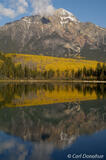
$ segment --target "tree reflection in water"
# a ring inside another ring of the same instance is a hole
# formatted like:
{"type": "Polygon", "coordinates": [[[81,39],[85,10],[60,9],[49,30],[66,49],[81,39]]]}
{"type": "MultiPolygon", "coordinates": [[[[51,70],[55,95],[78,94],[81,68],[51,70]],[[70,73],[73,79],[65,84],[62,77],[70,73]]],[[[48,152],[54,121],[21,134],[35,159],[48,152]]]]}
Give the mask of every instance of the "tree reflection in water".
{"type": "Polygon", "coordinates": [[[0,147],[0,159],[2,160],[1,155],[8,156],[4,151],[9,150],[8,154],[9,158],[13,157],[17,160],[24,160],[27,155],[30,160],[36,159],[38,160],[42,159],[49,160],[53,150],[57,148],[63,150],[72,145],[77,141],[78,137],[85,135],[92,136],[95,132],[106,129],[106,95],[105,84],[90,84],[92,85],[84,84],[30,84],[32,85],[26,84],[14,84],[5,84],[0,86],[0,132],[0,147]]]}

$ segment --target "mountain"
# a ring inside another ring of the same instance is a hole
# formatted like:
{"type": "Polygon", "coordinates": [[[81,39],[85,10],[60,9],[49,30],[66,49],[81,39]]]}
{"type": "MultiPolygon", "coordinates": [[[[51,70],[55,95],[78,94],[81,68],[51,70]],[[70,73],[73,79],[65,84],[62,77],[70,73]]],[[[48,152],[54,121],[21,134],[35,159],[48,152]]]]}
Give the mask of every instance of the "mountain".
{"type": "Polygon", "coordinates": [[[38,15],[26,17],[14,22],[5,24],[5,25],[0,27],[0,50],[7,53],[22,53],[35,54],[39,55],[40,54],[59,57],[75,57],[79,55],[88,59],[91,59],[105,61],[106,59],[106,28],[102,28],[94,24],[87,22],[88,23],[83,23],[78,20],[74,15],[66,10],[62,9],[59,9],[55,11],[54,15],[46,17],[42,17],[38,15]]]}

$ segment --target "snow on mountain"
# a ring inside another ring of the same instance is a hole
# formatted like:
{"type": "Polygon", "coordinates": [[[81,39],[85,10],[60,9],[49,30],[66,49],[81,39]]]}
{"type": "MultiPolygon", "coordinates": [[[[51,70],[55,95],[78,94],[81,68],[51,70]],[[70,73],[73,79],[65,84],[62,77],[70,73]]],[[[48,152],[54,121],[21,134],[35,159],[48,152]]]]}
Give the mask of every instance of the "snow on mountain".
{"type": "Polygon", "coordinates": [[[60,17],[60,22],[61,24],[65,24],[71,21],[75,23],[79,23],[78,19],[70,12],[64,9],[60,8],[61,9],[56,10],[55,15],[58,15],[56,16],[60,17]]]}

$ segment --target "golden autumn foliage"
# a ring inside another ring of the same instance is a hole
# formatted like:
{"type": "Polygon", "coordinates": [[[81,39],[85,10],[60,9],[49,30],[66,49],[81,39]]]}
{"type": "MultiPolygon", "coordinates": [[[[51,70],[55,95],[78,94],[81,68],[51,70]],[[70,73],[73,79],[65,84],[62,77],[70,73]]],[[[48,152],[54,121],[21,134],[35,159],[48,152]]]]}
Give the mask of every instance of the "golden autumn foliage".
{"type": "MultiPolygon", "coordinates": [[[[95,69],[97,65],[98,62],[97,61],[93,61],[78,59],[66,58],[45,56],[39,55],[34,55],[18,54],[7,54],[8,57],[12,57],[12,58],[16,65],[21,64],[24,66],[26,65],[31,68],[35,68],[36,66],[37,70],[43,70],[41,71],[47,70],[47,71],[51,69],[55,71],[57,70],[62,71],[69,70],[71,72],[74,68],[74,71],[77,71],[79,69],[83,69],[84,65],[86,68],[87,69],[91,69],[89,68],[95,69]]],[[[102,62],[101,63],[102,65],[102,62]]]]}

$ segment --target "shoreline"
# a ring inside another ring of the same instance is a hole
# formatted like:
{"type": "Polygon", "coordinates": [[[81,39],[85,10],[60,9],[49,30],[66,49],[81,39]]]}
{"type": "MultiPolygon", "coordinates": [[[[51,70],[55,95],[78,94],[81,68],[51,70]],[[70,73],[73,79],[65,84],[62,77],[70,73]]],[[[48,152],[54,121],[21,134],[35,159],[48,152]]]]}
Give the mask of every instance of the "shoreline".
{"type": "Polygon", "coordinates": [[[103,83],[101,84],[106,83],[106,81],[102,81],[90,80],[0,80],[0,83],[101,83],[99,84],[103,83]]]}

